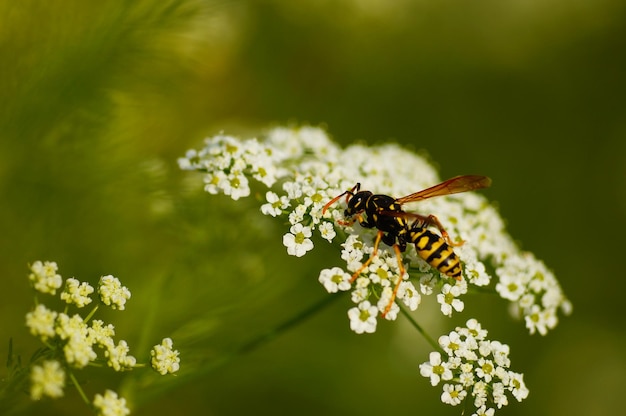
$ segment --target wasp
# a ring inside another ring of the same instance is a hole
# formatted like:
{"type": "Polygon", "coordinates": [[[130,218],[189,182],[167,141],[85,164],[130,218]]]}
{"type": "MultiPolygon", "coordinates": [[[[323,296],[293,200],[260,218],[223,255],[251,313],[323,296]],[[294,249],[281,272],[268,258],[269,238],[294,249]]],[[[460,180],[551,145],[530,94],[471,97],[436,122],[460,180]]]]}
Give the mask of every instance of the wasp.
{"type": "Polygon", "coordinates": [[[391,300],[383,312],[383,317],[389,312],[395,298],[405,271],[401,255],[406,249],[408,244],[414,244],[418,255],[429,264],[447,276],[461,280],[462,270],[460,261],[452,247],[463,245],[464,241],[453,242],[443,226],[435,215],[424,215],[403,211],[402,205],[435,197],[465,192],[490,187],[491,179],[485,176],[467,175],[452,178],[428,188],[403,197],[397,198],[360,189],[360,183],[329,201],[323,208],[323,213],[345,195],[347,207],[344,212],[345,219],[339,222],[343,225],[351,225],[356,221],[365,228],[374,228],[378,230],[372,253],[367,260],[351,277],[351,283],[366,269],[377,254],[379,245],[381,241],[394,249],[398,262],[400,273],[393,292],[391,300]],[[440,235],[430,230],[433,225],[439,230],[440,235]]]}

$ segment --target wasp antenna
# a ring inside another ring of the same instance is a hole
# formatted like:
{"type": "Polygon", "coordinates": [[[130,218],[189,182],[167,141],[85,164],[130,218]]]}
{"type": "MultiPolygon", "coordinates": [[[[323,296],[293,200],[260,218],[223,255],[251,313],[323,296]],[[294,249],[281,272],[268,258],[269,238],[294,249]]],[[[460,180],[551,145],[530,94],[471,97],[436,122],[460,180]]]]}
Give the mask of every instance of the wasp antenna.
{"type": "Polygon", "coordinates": [[[328,208],[332,205],[338,200],[345,195],[345,194],[349,192],[347,191],[337,196],[331,200],[326,204],[324,206],[322,210],[322,215],[324,215],[328,208]]]}
{"type": "Polygon", "coordinates": [[[354,196],[354,192],[358,192],[360,188],[360,183],[357,183],[356,185],[349,190],[346,191],[337,196],[331,200],[326,204],[324,206],[322,210],[322,215],[324,215],[328,208],[338,200],[345,195],[348,195],[346,202],[347,202],[349,196],[354,196]]]}

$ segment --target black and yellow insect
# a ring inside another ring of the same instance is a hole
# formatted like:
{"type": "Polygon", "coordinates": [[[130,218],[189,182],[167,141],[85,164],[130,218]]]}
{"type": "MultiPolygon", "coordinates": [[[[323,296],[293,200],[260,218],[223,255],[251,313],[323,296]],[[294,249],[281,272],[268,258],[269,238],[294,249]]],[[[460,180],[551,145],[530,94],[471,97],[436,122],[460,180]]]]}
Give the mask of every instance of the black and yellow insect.
{"type": "Polygon", "coordinates": [[[424,200],[433,197],[465,192],[488,187],[492,183],[488,177],[475,175],[466,175],[452,178],[421,191],[397,199],[387,195],[375,194],[369,191],[361,191],[359,183],[331,200],[323,207],[323,212],[345,195],[347,206],[344,212],[345,220],[340,223],[350,226],[356,219],[362,227],[378,229],[371,257],[352,275],[351,282],[355,280],[361,272],[367,268],[377,253],[378,247],[381,241],[393,248],[398,260],[400,275],[393,292],[391,301],[383,313],[383,316],[389,311],[394,300],[404,271],[401,254],[406,250],[407,244],[414,244],[419,256],[442,273],[458,280],[461,279],[462,269],[460,261],[452,247],[462,245],[463,241],[456,243],[451,241],[444,227],[434,215],[427,216],[404,211],[401,206],[406,203],[424,200]],[[434,225],[441,232],[440,236],[427,228],[434,225]]]}

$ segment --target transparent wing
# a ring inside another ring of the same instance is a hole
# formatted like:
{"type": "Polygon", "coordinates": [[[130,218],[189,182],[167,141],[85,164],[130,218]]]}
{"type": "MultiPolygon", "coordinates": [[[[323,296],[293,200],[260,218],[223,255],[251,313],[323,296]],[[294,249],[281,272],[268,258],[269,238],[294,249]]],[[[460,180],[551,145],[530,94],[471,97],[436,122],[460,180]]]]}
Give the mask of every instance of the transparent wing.
{"type": "Polygon", "coordinates": [[[458,176],[447,180],[441,183],[428,188],[403,197],[397,199],[396,202],[400,204],[428,199],[433,197],[465,192],[488,187],[491,185],[491,179],[485,176],[473,175],[466,175],[464,176],[458,176]]]}

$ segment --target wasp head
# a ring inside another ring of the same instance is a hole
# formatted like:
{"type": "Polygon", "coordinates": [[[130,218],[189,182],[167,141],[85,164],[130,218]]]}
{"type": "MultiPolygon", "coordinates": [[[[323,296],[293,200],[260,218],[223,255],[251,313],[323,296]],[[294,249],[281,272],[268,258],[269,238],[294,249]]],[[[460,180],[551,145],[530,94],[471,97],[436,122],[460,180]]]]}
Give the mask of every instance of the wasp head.
{"type": "Polygon", "coordinates": [[[361,191],[356,193],[349,199],[346,210],[344,212],[344,216],[348,218],[364,210],[366,203],[368,199],[373,193],[369,191],[361,191]]]}

